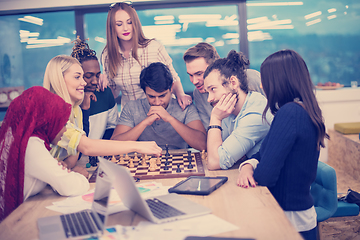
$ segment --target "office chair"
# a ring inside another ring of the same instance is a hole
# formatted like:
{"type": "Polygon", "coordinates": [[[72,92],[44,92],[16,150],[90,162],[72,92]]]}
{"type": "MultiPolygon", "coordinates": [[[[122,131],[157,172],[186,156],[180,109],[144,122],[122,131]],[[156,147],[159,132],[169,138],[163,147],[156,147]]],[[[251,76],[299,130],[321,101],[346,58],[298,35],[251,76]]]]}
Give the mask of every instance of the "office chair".
{"type": "Polygon", "coordinates": [[[337,201],[337,190],[336,173],[334,169],[330,166],[325,163],[319,161],[318,164],[317,176],[315,181],[311,187],[311,193],[314,199],[314,205],[316,210],[317,216],[317,222],[321,222],[331,217],[357,216],[359,213],[359,206],[354,203],[349,203],[342,201],[337,201]]]}
{"type": "Polygon", "coordinates": [[[317,223],[321,222],[333,216],[337,209],[338,204],[337,195],[337,185],[336,174],[335,169],[323,162],[319,161],[318,164],[317,174],[316,178],[314,182],[311,186],[311,193],[314,200],[314,204],[317,215],[317,223]]]}
{"type": "Polygon", "coordinates": [[[332,217],[338,217],[351,216],[355,216],[359,215],[359,207],[358,205],[354,203],[350,203],[341,201],[339,201],[337,210],[332,217]]]}

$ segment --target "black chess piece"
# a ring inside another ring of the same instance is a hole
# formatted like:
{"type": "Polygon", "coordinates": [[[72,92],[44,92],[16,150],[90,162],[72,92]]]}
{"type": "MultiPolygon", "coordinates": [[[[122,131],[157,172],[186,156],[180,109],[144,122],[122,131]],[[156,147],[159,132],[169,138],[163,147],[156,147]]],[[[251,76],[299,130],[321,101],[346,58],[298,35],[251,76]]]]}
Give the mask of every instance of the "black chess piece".
{"type": "Polygon", "coordinates": [[[177,168],[176,172],[178,173],[182,172],[180,166],[180,164],[177,164],[177,168]]]}
{"type": "Polygon", "coordinates": [[[164,161],[165,166],[168,166],[169,165],[168,156],[165,157],[165,163],[164,161]]]}
{"type": "Polygon", "coordinates": [[[99,161],[97,157],[98,156],[89,156],[89,161],[90,165],[94,167],[98,165],[97,164],[99,161]]]}
{"type": "Polygon", "coordinates": [[[188,153],[187,158],[190,163],[191,163],[192,159],[191,151],[188,151],[188,153]]]}
{"type": "Polygon", "coordinates": [[[192,161],[190,157],[189,160],[188,169],[193,169],[194,166],[192,165],[192,161]]]}
{"type": "Polygon", "coordinates": [[[189,164],[188,165],[188,169],[193,169],[192,160],[192,158],[191,151],[188,151],[188,156],[187,156],[189,164]]]}
{"type": "Polygon", "coordinates": [[[169,152],[168,151],[168,144],[166,144],[165,147],[166,147],[166,151],[165,155],[166,157],[170,156],[169,152]]]}
{"type": "Polygon", "coordinates": [[[164,169],[165,170],[169,170],[169,168],[167,164],[165,164],[164,169]]]}

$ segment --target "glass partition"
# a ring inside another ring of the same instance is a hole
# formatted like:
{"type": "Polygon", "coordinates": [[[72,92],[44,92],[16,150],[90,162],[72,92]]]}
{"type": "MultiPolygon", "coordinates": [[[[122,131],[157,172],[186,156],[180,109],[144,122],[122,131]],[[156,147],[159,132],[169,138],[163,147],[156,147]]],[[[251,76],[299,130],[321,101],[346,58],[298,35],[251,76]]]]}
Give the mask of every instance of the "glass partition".
{"type": "Polygon", "coordinates": [[[293,1],[293,2],[277,0],[278,1],[247,1],[247,15],[249,50],[249,57],[252,68],[259,70],[262,62],[270,54],[279,50],[288,48],[297,51],[305,60],[308,66],[314,84],[330,82],[340,83],[349,86],[351,81],[360,80],[360,68],[359,64],[360,54],[360,24],[358,24],[360,19],[360,9],[358,0],[335,0],[329,1],[311,0],[293,1]]]}
{"type": "MultiPolygon", "coordinates": [[[[138,10],[137,12],[143,27],[144,34],[148,38],[155,38],[161,42],[165,47],[173,61],[174,67],[179,75],[186,92],[192,92],[194,88],[193,84],[191,83],[187,74],[185,64],[182,58],[185,51],[190,47],[195,45],[200,42],[205,41],[215,46],[221,57],[225,57],[229,51],[233,49],[239,52],[239,37],[238,12],[237,5],[229,5],[225,6],[195,7],[183,8],[138,10]]],[[[85,15],[85,35],[89,40],[89,44],[96,52],[99,58],[106,43],[106,23],[107,13],[92,13],[85,15]]]]}
{"type": "MultiPolygon", "coordinates": [[[[45,69],[48,61],[56,55],[63,54],[70,55],[72,50],[72,42],[75,38],[75,32],[74,11],[65,11],[63,12],[54,12],[0,16],[0,91],[15,87],[20,87],[24,89],[37,85],[42,86],[45,69]]],[[[0,118],[1,120],[6,112],[0,112],[0,118]]]]}
{"type": "Polygon", "coordinates": [[[72,47],[71,41],[75,40],[75,31],[74,12],[70,11],[64,12],[57,12],[20,15],[0,16],[0,42],[1,46],[0,53],[1,76],[0,87],[24,86],[25,89],[35,85],[42,85],[43,77],[46,66],[49,60],[53,57],[60,54],[70,55],[72,47]]]}

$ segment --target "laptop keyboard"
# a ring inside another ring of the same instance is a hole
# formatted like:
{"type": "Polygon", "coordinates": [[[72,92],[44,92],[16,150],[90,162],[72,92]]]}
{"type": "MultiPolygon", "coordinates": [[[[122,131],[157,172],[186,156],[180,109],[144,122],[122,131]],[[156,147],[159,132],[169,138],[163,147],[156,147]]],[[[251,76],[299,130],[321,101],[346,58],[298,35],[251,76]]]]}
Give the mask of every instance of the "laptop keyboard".
{"type": "Polygon", "coordinates": [[[92,234],[95,234],[102,229],[96,224],[96,228],[93,223],[93,222],[97,223],[91,219],[95,219],[92,217],[93,213],[89,213],[88,211],[82,211],[80,212],[62,215],[60,216],[63,227],[67,238],[92,234]]]}
{"type": "Polygon", "coordinates": [[[156,218],[161,219],[177,216],[184,215],[185,213],[180,211],[165,203],[155,198],[153,199],[147,199],[146,201],[150,209],[156,218]]]}

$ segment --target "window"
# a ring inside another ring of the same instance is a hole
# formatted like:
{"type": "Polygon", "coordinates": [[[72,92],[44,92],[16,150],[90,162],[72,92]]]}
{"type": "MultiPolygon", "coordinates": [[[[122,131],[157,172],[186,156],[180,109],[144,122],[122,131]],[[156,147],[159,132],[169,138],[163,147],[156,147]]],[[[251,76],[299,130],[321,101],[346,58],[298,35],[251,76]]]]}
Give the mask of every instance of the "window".
{"type": "Polygon", "coordinates": [[[2,69],[10,69],[1,73],[0,87],[24,86],[25,89],[35,85],[42,85],[44,72],[48,61],[55,56],[60,54],[71,55],[72,47],[71,41],[75,40],[75,33],[74,12],[69,11],[65,12],[43,13],[20,15],[0,16],[1,41],[0,60],[2,69]]]}
{"type": "Polygon", "coordinates": [[[305,60],[308,66],[314,84],[329,82],[338,82],[346,86],[350,86],[350,82],[359,79],[360,73],[360,64],[359,60],[360,56],[360,25],[358,24],[360,11],[357,0],[345,0],[321,1],[307,0],[290,2],[277,0],[277,4],[267,1],[247,1],[247,16],[249,49],[251,68],[259,70],[262,62],[269,55],[279,50],[288,48],[297,51],[305,60]]]}
{"type": "MultiPolygon", "coordinates": [[[[61,54],[70,55],[72,50],[72,45],[71,41],[75,40],[75,32],[74,11],[65,11],[63,12],[53,12],[43,13],[0,16],[0,42],[1,46],[0,51],[0,89],[6,87],[17,87],[22,86],[26,89],[32,86],[38,85],[42,86],[45,69],[50,59],[57,55],[61,54]]],[[[4,112],[1,112],[0,118],[3,118],[4,112]]]]}

